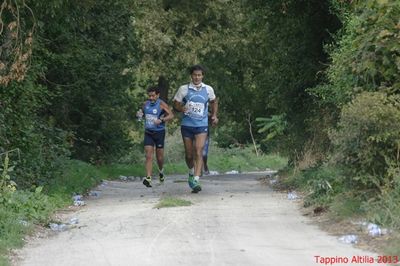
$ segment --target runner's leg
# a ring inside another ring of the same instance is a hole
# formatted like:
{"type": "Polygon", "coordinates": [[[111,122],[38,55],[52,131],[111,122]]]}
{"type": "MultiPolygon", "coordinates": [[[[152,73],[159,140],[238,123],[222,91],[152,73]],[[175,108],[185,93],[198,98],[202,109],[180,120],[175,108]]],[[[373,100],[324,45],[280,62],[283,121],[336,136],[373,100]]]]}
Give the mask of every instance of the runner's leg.
{"type": "Polygon", "coordinates": [[[152,176],[152,162],[154,150],[154,147],[152,146],[145,146],[145,152],[146,160],[145,164],[146,172],[146,176],[152,176]]]}
{"type": "Polygon", "coordinates": [[[205,141],[205,145],[204,146],[202,156],[203,154],[203,166],[204,174],[207,175],[209,174],[209,170],[207,162],[208,162],[208,156],[209,140],[209,135],[207,135],[207,137],[205,141]]]}
{"type": "Polygon", "coordinates": [[[202,156],[203,154],[203,150],[205,142],[207,135],[207,133],[201,133],[195,135],[195,140],[194,163],[194,175],[199,177],[201,174],[202,169],[203,165],[203,160],[202,156]]]}
{"type": "Polygon", "coordinates": [[[146,172],[146,176],[144,180],[143,179],[143,184],[150,188],[151,184],[152,168],[152,160],[154,151],[154,147],[152,146],[146,145],[145,148],[145,152],[146,160],[145,164],[146,172]]]}
{"type": "Polygon", "coordinates": [[[203,165],[204,173],[205,175],[209,175],[210,172],[209,171],[207,162],[208,160],[208,156],[206,155],[204,156],[203,157],[203,163],[204,167],[203,165]]]}
{"type": "Polygon", "coordinates": [[[159,171],[159,176],[160,182],[164,182],[163,164],[164,160],[164,149],[162,148],[156,148],[156,155],[157,163],[159,171]]]}
{"type": "Polygon", "coordinates": [[[185,150],[185,160],[188,168],[191,169],[194,167],[193,150],[193,141],[191,138],[183,137],[184,146],[185,150]]]}

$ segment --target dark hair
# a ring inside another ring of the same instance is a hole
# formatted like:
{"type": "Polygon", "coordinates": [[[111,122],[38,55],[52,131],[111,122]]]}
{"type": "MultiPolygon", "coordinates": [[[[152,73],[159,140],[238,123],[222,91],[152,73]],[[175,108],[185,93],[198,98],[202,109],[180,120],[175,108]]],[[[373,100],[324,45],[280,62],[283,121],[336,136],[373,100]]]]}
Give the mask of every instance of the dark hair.
{"type": "Polygon", "coordinates": [[[189,74],[191,74],[195,71],[199,70],[202,71],[203,74],[205,74],[205,69],[202,65],[196,64],[198,65],[194,65],[189,68],[189,74]]]}
{"type": "Polygon", "coordinates": [[[160,94],[160,89],[156,86],[151,86],[147,89],[147,93],[154,92],[157,94],[160,94]]]}

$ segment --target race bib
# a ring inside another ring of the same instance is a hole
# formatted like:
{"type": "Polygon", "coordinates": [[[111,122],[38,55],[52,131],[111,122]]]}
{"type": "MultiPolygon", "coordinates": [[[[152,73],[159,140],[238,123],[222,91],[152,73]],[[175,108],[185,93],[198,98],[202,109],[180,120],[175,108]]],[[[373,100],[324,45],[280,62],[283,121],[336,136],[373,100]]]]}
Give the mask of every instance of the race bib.
{"type": "Polygon", "coordinates": [[[155,122],[158,118],[158,116],[156,115],[150,114],[146,114],[145,117],[146,125],[149,127],[155,126],[155,122]]]}
{"type": "Polygon", "coordinates": [[[204,114],[204,111],[205,107],[204,103],[195,102],[189,101],[187,105],[188,110],[187,113],[190,117],[199,119],[203,118],[204,114]]]}

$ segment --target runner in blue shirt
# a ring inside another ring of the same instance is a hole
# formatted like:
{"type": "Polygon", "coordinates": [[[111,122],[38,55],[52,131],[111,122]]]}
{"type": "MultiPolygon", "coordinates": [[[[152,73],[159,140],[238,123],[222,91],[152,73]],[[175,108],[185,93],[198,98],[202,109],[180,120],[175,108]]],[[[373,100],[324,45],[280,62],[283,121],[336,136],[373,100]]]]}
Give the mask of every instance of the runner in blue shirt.
{"type": "Polygon", "coordinates": [[[183,112],[183,115],[181,123],[181,132],[185,149],[185,157],[186,163],[189,169],[188,183],[194,194],[202,190],[199,181],[203,165],[203,160],[202,156],[203,150],[207,136],[208,128],[208,108],[210,104],[211,110],[211,123],[214,127],[218,122],[217,114],[218,108],[218,103],[213,89],[211,86],[207,85],[202,82],[204,75],[204,68],[199,65],[195,65],[190,68],[191,82],[180,87],[177,92],[174,98],[174,106],[177,111],[183,112]]]}
{"type": "Polygon", "coordinates": [[[151,87],[147,89],[148,100],[144,102],[142,109],[144,116],[145,128],[144,143],[144,147],[146,159],[145,165],[146,171],[146,176],[142,183],[147,187],[152,187],[152,165],[154,149],[154,145],[156,148],[156,157],[159,170],[159,179],[160,183],[163,183],[165,178],[163,169],[164,157],[165,124],[165,122],[171,120],[174,116],[171,110],[167,104],[159,98],[160,92],[158,87],[151,87]]]}

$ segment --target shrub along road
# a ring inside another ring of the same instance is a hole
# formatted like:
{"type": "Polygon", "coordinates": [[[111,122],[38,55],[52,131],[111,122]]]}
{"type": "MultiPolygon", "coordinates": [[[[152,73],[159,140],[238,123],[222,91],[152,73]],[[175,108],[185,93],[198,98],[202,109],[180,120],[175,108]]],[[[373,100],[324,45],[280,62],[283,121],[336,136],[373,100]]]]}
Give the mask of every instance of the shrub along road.
{"type": "MultiPolygon", "coordinates": [[[[258,181],[259,174],[209,176],[202,179],[203,191],[198,194],[190,193],[183,176],[170,177],[164,185],[146,188],[138,181],[129,182],[109,181],[106,186],[98,186],[99,196],[95,197],[91,196],[85,199],[86,205],[78,208],[76,212],[64,212],[61,217],[65,221],[77,216],[80,223],[62,232],[49,232],[46,237],[32,238],[22,250],[18,251],[14,261],[15,265],[43,266],[50,265],[97,265],[248,265],[323,265],[328,262],[326,258],[334,257],[338,265],[350,265],[354,255],[364,260],[377,256],[338,241],[337,237],[331,236],[317,228],[308,218],[301,215],[297,203],[287,199],[287,195],[275,192],[258,181]],[[155,209],[160,199],[168,196],[193,202],[191,206],[155,209]]],[[[357,265],[379,265],[374,263],[364,263],[359,260],[357,265]]]]}

